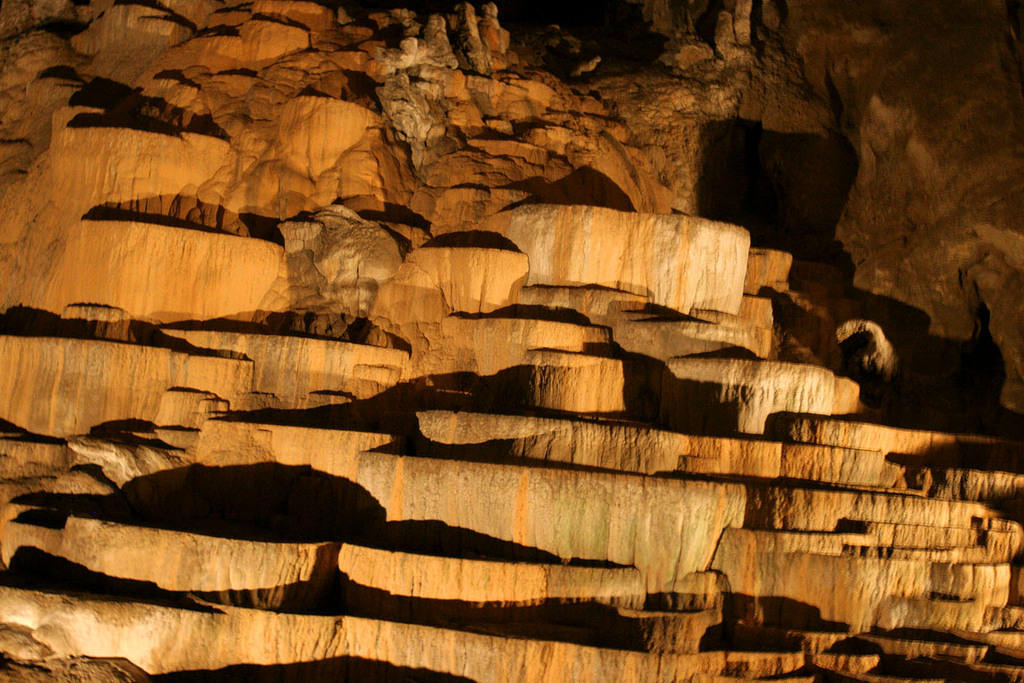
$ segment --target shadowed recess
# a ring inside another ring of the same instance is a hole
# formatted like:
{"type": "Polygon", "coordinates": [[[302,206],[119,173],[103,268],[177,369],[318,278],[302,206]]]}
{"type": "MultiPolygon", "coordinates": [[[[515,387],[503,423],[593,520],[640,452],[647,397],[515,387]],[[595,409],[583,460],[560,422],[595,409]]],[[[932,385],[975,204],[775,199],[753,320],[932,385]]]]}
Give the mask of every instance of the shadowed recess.
{"type": "Polygon", "coordinates": [[[56,337],[82,339],[95,339],[159,347],[190,355],[241,359],[243,355],[232,351],[208,349],[197,347],[180,338],[165,334],[155,325],[146,321],[126,319],[110,322],[63,317],[51,312],[16,305],[0,315],[0,334],[29,337],[56,337]]]}
{"type": "Polygon", "coordinates": [[[582,167],[575,170],[557,181],[547,181],[541,178],[533,178],[509,184],[506,189],[524,191],[533,196],[522,203],[559,204],[564,205],[580,204],[603,207],[631,212],[636,210],[628,195],[612,180],[601,172],[589,167],[582,167]]]}
{"type": "Polygon", "coordinates": [[[210,232],[217,232],[260,239],[281,245],[285,242],[278,228],[278,222],[276,218],[248,213],[237,214],[221,205],[202,201],[195,196],[183,195],[162,195],[136,198],[131,200],[94,206],[82,216],[82,220],[131,221],[210,232]]]}
{"type": "Polygon", "coordinates": [[[857,173],[858,163],[856,154],[847,139],[838,135],[825,136],[777,132],[764,129],[760,122],[737,120],[707,123],[703,131],[703,162],[697,185],[697,209],[700,216],[741,224],[750,231],[753,245],[787,250],[798,258],[808,258],[835,264],[852,273],[852,263],[835,236],[835,231],[857,173]]]}
{"type": "Polygon", "coordinates": [[[158,526],[238,538],[298,542],[337,541],[346,540],[373,547],[455,557],[479,557],[552,563],[561,561],[550,553],[432,520],[387,521],[385,509],[365,488],[349,480],[314,470],[306,466],[287,466],[274,463],[213,467],[199,465],[156,473],[135,479],[123,487],[124,494],[138,518],[158,526]]]}
{"type": "Polygon", "coordinates": [[[194,22],[178,14],[157,0],[114,0],[113,5],[132,6],[132,5],[150,8],[161,13],[150,18],[152,19],[174,23],[184,27],[194,32],[197,28],[194,22]]]}
{"type": "Polygon", "coordinates": [[[285,665],[262,666],[256,665],[239,665],[217,670],[189,671],[154,676],[153,681],[161,683],[239,683],[243,681],[255,683],[305,683],[309,681],[375,681],[381,683],[473,683],[470,679],[426,670],[401,667],[385,662],[351,657],[333,659],[285,665]]]}
{"type": "Polygon", "coordinates": [[[502,234],[486,231],[470,230],[442,234],[435,237],[422,246],[424,247],[471,248],[483,248],[519,252],[518,246],[502,234]]]}
{"type": "Polygon", "coordinates": [[[183,85],[197,89],[199,89],[199,84],[185,76],[182,70],[178,69],[160,71],[154,75],[153,80],[173,80],[183,85]]]}
{"type": "MultiPolygon", "coordinates": [[[[547,600],[540,604],[520,605],[505,603],[481,603],[450,600],[416,598],[391,594],[386,591],[358,584],[342,575],[341,589],[346,612],[358,616],[444,627],[506,637],[540,639],[627,650],[642,651],[646,650],[645,635],[636,621],[625,617],[613,606],[586,600],[569,601],[547,600]]],[[[720,644],[721,630],[712,624],[699,643],[692,643],[693,648],[711,649],[720,644]]]]}
{"type": "Polygon", "coordinates": [[[5,579],[10,578],[10,582],[4,582],[0,585],[13,585],[42,590],[74,591],[132,599],[158,605],[208,612],[214,612],[215,608],[200,604],[184,593],[164,590],[158,587],[155,583],[115,577],[92,571],[81,565],[49,554],[32,547],[20,547],[12,558],[7,572],[2,575],[5,579]]]}
{"type": "Polygon", "coordinates": [[[141,95],[141,90],[104,78],[98,77],[93,79],[70,98],[69,105],[103,109],[103,112],[85,112],[75,115],[67,125],[72,128],[86,127],[127,128],[166,135],[177,136],[185,132],[228,140],[228,135],[213,119],[210,114],[200,114],[172,105],[162,98],[141,95]]]}

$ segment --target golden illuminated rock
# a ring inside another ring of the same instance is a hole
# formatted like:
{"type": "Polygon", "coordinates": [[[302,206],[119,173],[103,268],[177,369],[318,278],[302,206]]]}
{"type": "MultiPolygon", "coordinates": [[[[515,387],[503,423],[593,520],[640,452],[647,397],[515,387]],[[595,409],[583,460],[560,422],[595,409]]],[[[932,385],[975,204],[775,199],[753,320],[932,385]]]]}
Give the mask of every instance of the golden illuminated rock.
{"type": "Polygon", "coordinates": [[[600,285],[647,296],[651,302],[686,313],[698,308],[734,313],[738,311],[743,290],[749,235],[739,227],[686,216],[625,213],[593,206],[526,206],[497,216],[486,225],[503,234],[530,257],[530,275],[527,282],[532,285],[600,285]]]}
{"type": "Polygon", "coordinates": [[[1019,74],[1022,14],[1015,4],[882,3],[638,0],[604,3],[382,3],[295,0],[199,1],[9,0],[0,4],[0,680],[408,681],[1017,680],[1024,678],[1024,422],[1017,412],[1022,383],[1019,74]]]}

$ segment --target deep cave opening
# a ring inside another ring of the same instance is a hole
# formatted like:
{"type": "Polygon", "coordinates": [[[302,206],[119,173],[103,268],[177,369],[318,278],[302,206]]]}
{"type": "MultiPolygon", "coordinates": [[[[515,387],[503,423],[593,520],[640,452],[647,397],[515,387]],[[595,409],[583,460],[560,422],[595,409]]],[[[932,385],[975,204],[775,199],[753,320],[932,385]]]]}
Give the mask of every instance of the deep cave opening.
{"type": "Polygon", "coordinates": [[[991,312],[985,302],[980,302],[976,308],[975,317],[975,331],[972,339],[965,343],[963,351],[963,368],[978,371],[990,370],[996,368],[1002,370],[1003,362],[1002,356],[992,336],[990,329],[991,312]]]}
{"type": "Polygon", "coordinates": [[[60,37],[66,40],[82,32],[88,27],[88,23],[72,20],[53,20],[43,24],[38,27],[42,30],[60,37]]]}
{"type": "Polygon", "coordinates": [[[696,16],[693,27],[697,35],[701,40],[710,45],[715,45],[715,32],[717,24],[719,12],[725,9],[723,0],[705,0],[702,8],[697,9],[691,7],[691,16],[696,16]]]}
{"type": "Polygon", "coordinates": [[[1005,367],[1003,356],[990,331],[991,312],[985,302],[979,302],[975,312],[975,330],[973,336],[961,346],[960,364],[956,379],[957,388],[965,398],[965,403],[978,413],[979,430],[990,431],[996,426],[990,422],[999,412],[999,399],[1000,391],[1006,378],[1005,367]]]}
{"type": "MultiPolygon", "coordinates": [[[[557,24],[565,28],[586,27],[598,27],[607,25],[610,17],[614,17],[621,9],[618,5],[630,5],[624,0],[565,0],[561,2],[553,3],[540,0],[493,0],[498,9],[500,21],[542,26],[557,24]]],[[[456,3],[452,0],[363,0],[358,3],[339,3],[343,5],[357,5],[363,8],[382,9],[405,8],[424,13],[447,13],[452,11],[456,3]]],[[[480,3],[473,3],[479,14],[480,3]]]]}
{"type": "Polygon", "coordinates": [[[782,249],[801,259],[828,263],[852,274],[852,265],[841,244],[835,239],[836,229],[858,170],[858,158],[848,140],[839,134],[790,133],[767,130],[760,121],[735,120],[714,122],[705,127],[702,172],[696,189],[699,215],[742,225],[749,230],[755,246],[782,249]]]}
{"type": "Polygon", "coordinates": [[[698,213],[709,218],[742,224],[754,235],[766,234],[779,220],[779,199],[776,189],[762,163],[760,146],[764,133],[762,123],[755,121],[736,120],[712,122],[704,127],[702,168],[697,186],[698,213]]]}
{"type": "MultiPolygon", "coordinates": [[[[570,0],[554,3],[537,0],[493,0],[498,9],[500,23],[512,31],[513,41],[531,42],[531,38],[539,38],[548,43],[547,48],[555,53],[564,52],[567,46],[573,57],[600,55],[602,59],[625,63],[652,62],[662,53],[666,37],[652,30],[651,22],[645,20],[642,5],[628,0],[570,0]],[[553,25],[559,27],[561,36],[570,35],[568,43],[559,45],[552,34],[547,32],[553,25]]],[[[421,19],[432,13],[449,14],[457,3],[453,0],[362,0],[358,2],[339,2],[351,12],[403,8],[420,13],[421,19]]],[[[545,64],[557,74],[560,70],[557,65],[545,64]]],[[[481,3],[473,3],[479,15],[481,3]]]]}
{"type": "Polygon", "coordinates": [[[557,24],[564,27],[578,27],[583,26],[598,27],[606,25],[609,18],[619,3],[617,0],[565,0],[555,3],[532,0],[495,0],[499,10],[499,18],[512,22],[540,25],[557,24]]]}
{"type": "Polygon", "coordinates": [[[1021,25],[1022,13],[1024,13],[1024,7],[1019,0],[1006,0],[1005,4],[1006,8],[1007,19],[1010,25],[1012,33],[1015,39],[1019,39],[1021,31],[1021,25]]]}

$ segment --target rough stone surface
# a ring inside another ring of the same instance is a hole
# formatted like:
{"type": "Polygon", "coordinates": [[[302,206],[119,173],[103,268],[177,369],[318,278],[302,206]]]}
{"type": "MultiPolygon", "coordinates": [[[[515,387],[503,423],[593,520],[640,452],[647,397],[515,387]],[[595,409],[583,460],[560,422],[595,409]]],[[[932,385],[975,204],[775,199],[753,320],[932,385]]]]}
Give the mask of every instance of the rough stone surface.
{"type": "Polygon", "coordinates": [[[1010,4],[740,0],[627,0],[603,3],[413,3],[407,8],[286,0],[163,2],[11,0],[0,11],[0,680],[408,681],[1017,680],[1024,678],[1024,476],[1020,204],[1020,7],[1010,4]]]}
{"type": "Polygon", "coordinates": [[[686,313],[699,308],[735,313],[739,310],[749,242],[748,234],[735,226],[681,216],[625,213],[591,207],[527,206],[494,217],[487,225],[506,236],[530,257],[531,270],[528,284],[571,286],[599,285],[647,296],[652,303],[686,313]]]}

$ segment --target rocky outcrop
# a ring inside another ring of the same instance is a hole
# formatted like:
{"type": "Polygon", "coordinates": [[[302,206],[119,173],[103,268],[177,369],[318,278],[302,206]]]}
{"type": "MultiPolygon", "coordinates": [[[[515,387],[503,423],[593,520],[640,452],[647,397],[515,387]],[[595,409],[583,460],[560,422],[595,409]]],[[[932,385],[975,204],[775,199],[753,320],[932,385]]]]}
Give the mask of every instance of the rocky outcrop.
{"type": "MultiPolygon", "coordinates": [[[[637,1],[635,9],[669,39],[656,44],[662,67],[627,63],[573,22],[512,38],[494,5],[375,10],[302,1],[3,3],[0,22],[0,412],[0,678],[75,679],[606,681],[1009,679],[1021,678],[1024,442],[970,431],[932,430],[901,416],[931,411],[950,393],[923,370],[957,354],[904,306],[856,292],[842,277],[842,245],[856,255],[855,283],[877,272],[860,226],[887,216],[926,221],[974,214],[961,181],[936,170],[949,147],[916,132],[922,99],[889,99],[884,66],[876,89],[856,70],[871,62],[849,46],[891,44],[908,18],[889,6],[834,9],[831,3],[637,1]],[[931,193],[944,177],[952,195],[932,203],[895,190],[917,182],[931,193]],[[904,149],[927,177],[895,176],[904,149]]],[[[963,271],[962,294],[974,286],[1007,360],[1007,275],[963,271]]],[[[995,205],[979,234],[1008,258],[1016,253],[995,205]]],[[[877,279],[871,287],[928,309],[919,301],[877,279]]],[[[935,316],[933,332],[952,335],[954,317],[935,316]]],[[[924,8],[918,17],[930,26],[949,10],[924,8]]],[[[922,236],[881,250],[881,263],[922,236]]],[[[980,378],[958,405],[984,394],[980,378]]]]}
{"type": "Polygon", "coordinates": [[[646,593],[641,581],[641,574],[632,567],[617,569],[535,564],[414,555],[346,544],[342,546],[338,558],[339,569],[351,582],[392,594],[425,599],[456,600],[474,603],[539,604],[549,601],[594,601],[636,607],[641,606],[646,593]]]}
{"type": "Polygon", "coordinates": [[[248,595],[254,605],[268,609],[303,609],[317,604],[328,590],[334,573],[338,544],[301,544],[271,543],[219,538],[159,529],[151,529],[73,517],[67,518],[59,530],[19,520],[31,517],[33,510],[13,506],[8,508],[0,542],[6,565],[24,547],[63,559],[97,573],[122,579],[151,582],[163,590],[215,594],[248,595]]]}
{"type": "Polygon", "coordinates": [[[647,296],[651,303],[686,313],[699,309],[738,313],[750,236],[735,226],[681,216],[626,213],[592,207],[529,206],[495,216],[487,226],[506,236],[530,257],[531,270],[528,284],[566,286],[599,285],[647,296]]]}
{"type": "Polygon", "coordinates": [[[249,392],[252,385],[252,362],[245,360],[176,352],[165,348],[123,344],[101,340],[88,339],[0,336],[4,363],[3,418],[37,434],[64,436],[87,433],[93,427],[109,421],[131,419],[154,422],[163,397],[170,389],[180,387],[213,394],[229,401],[236,400],[249,392]],[[31,383],[23,380],[27,377],[35,378],[31,383]]]}
{"type": "MultiPolygon", "coordinates": [[[[962,360],[957,353],[939,353],[927,333],[970,351],[991,332],[1006,373],[988,369],[1002,385],[1002,406],[1021,414],[1020,306],[1009,293],[1020,289],[1021,226],[1013,206],[1019,193],[1021,20],[1014,4],[982,4],[963,12],[946,5],[923,9],[908,1],[852,5],[828,0],[792,4],[772,1],[712,3],[671,0],[636,1],[650,29],[665,37],[661,60],[675,75],[654,69],[597,72],[594,85],[630,124],[637,143],[648,148],[679,210],[742,223],[753,231],[755,245],[780,247],[802,258],[834,263],[851,275],[850,286],[912,306],[877,321],[877,305],[861,307],[852,317],[875,319],[884,329],[909,328],[897,353],[916,357],[931,375],[943,375],[962,360]],[[908,312],[924,320],[911,326],[908,312]]],[[[964,373],[979,373],[969,361],[964,373]]]]}
{"type": "Polygon", "coordinates": [[[346,314],[351,318],[366,317],[372,307],[380,284],[394,275],[402,260],[398,242],[383,226],[362,219],[353,211],[343,206],[329,206],[315,213],[310,221],[291,221],[280,224],[287,261],[288,307],[292,309],[329,310],[346,314]]]}

